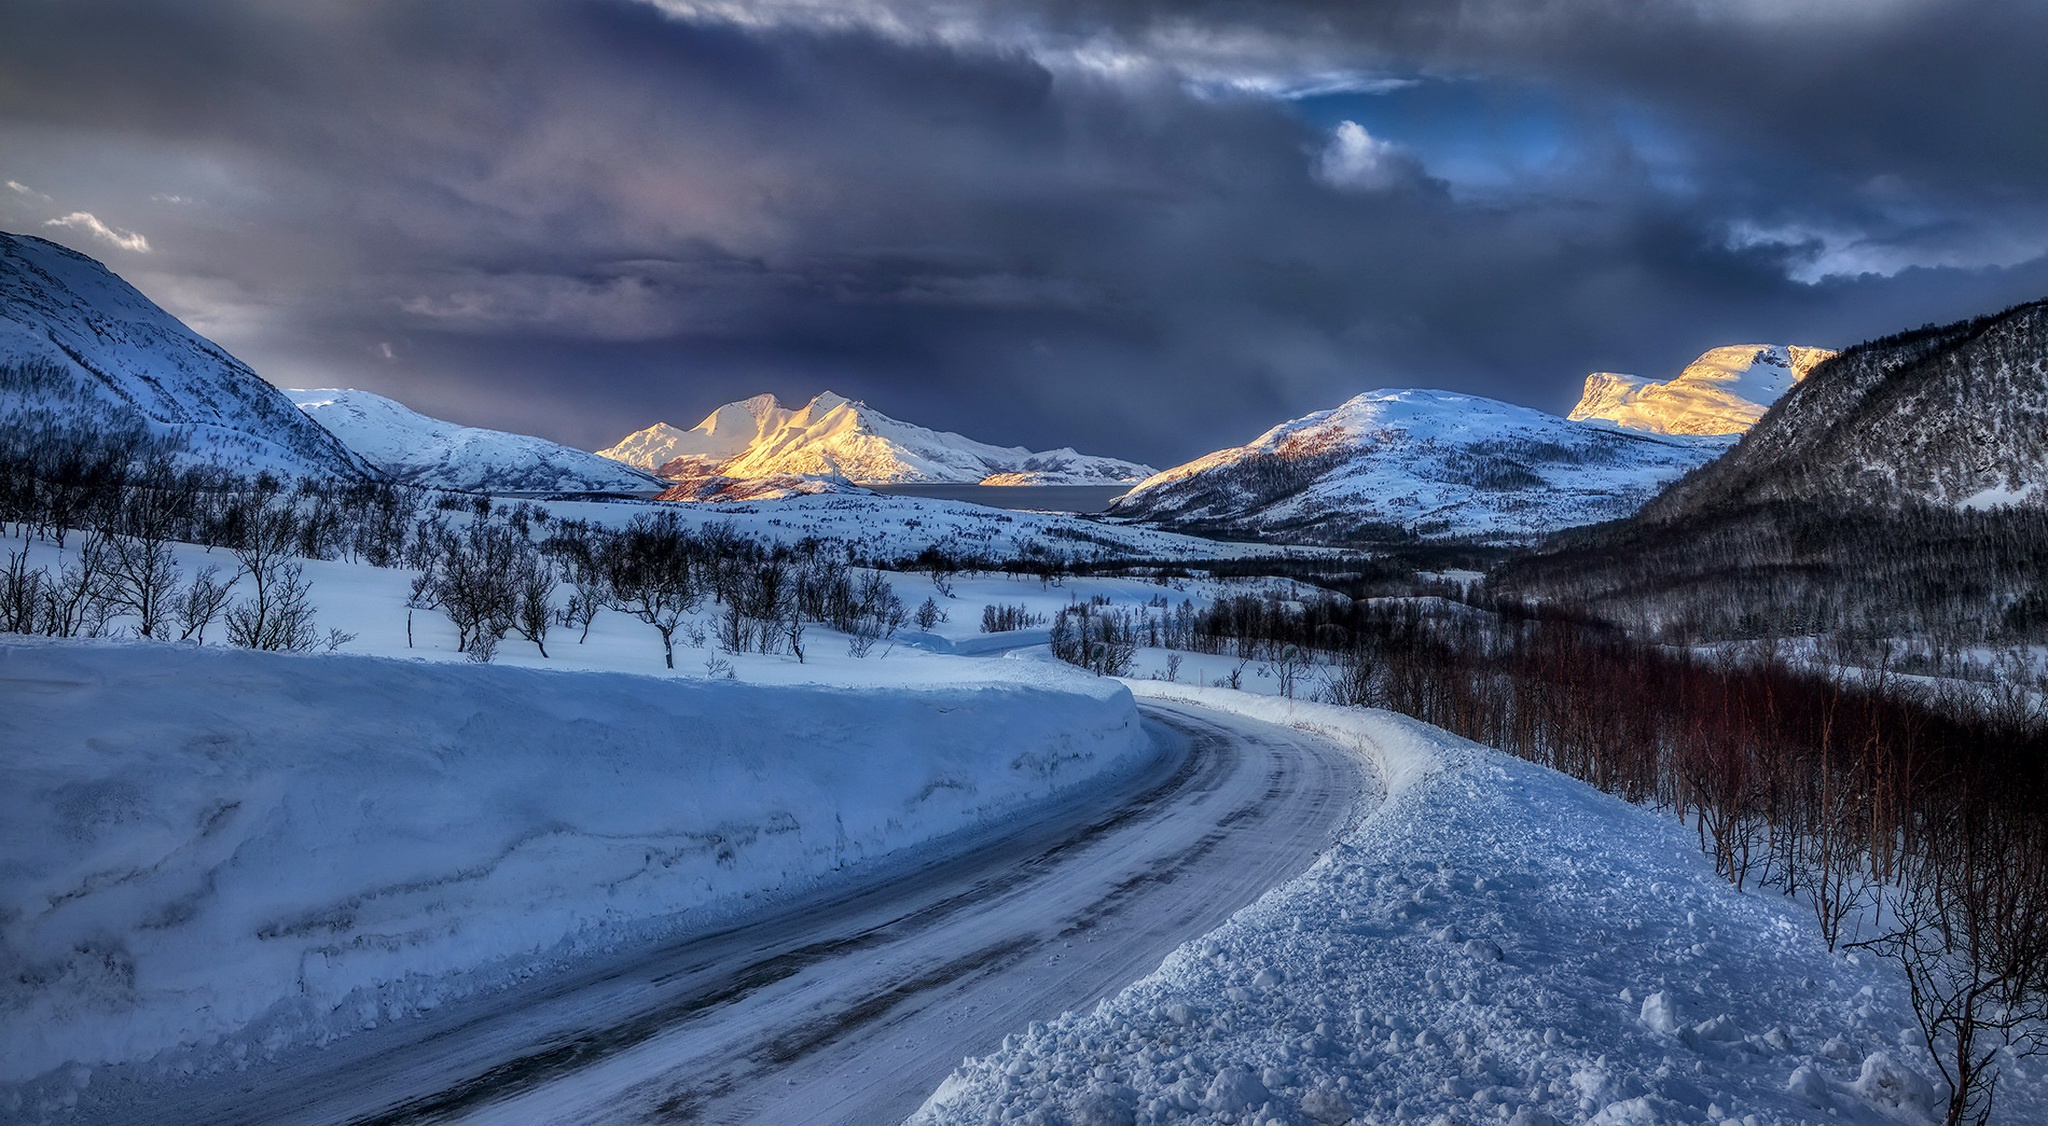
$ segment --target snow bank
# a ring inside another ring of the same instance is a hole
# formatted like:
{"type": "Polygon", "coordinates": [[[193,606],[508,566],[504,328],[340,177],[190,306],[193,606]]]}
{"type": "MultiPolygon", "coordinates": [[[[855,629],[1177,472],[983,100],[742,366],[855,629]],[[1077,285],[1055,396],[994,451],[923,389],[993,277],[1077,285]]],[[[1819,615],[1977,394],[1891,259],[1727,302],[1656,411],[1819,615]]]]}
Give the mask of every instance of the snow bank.
{"type": "Polygon", "coordinates": [[[0,1083],[17,1083],[66,1064],[136,1061],[173,1048],[260,1050],[319,1040],[510,980],[554,958],[710,921],[815,884],[830,873],[996,819],[1140,761],[1148,746],[1125,688],[1005,662],[984,681],[924,690],[833,688],[444,665],[354,657],[295,657],[149,643],[0,644],[0,981],[0,1083]]]}
{"type": "MultiPolygon", "coordinates": [[[[1308,871],[1166,959],[1158,971],[1086,1014],[1069,1014],[1009,1038],[997,1054],[965,1062],[910,1121],[923,1125],[1011,1120],[1053,1123],[1268,1122],[1333,1125],[1346,1122],[1723,1124],[1927,1122],[1933,1074],[1890,966],[1827,952],[1800,905],[1775,895],[1740,895],[1718,879],[1682,826],[1554,773],[1399,716],[1181,686],[1133,683],[1139,695],[1185,700],[1318,732],[1357,750],[1384,773],[1388,797],[1308,871]]],[[[2039,1068],[2000,1086],[2002,1119],[2043,1121],[2039,1068]]]]}

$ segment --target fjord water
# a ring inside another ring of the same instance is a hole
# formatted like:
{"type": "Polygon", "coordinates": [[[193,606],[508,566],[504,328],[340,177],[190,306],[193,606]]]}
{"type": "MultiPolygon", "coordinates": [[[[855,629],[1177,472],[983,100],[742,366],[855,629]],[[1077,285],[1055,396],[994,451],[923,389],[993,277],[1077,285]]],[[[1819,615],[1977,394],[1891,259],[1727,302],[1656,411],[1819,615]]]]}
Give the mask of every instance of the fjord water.
{"type": "Polygon", "coordinates": [[[930,483],[878,486],[870,486],[876,492],[886,495],[968,502],[1006,509],[1088,514],[1104,512],[1111,502],[1130,490],[1129,485],[1031,486],[987,486],[972,484],[930,483]]]}

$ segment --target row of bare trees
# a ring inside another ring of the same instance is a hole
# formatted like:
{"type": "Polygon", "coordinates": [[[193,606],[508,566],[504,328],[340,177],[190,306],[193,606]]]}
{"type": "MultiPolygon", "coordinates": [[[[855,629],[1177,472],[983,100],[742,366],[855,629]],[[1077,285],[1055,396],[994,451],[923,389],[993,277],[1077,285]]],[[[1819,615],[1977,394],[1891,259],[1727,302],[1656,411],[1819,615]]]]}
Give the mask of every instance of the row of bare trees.
{"type": "Polygon", "coordinates": [[[295,558],[299,525],[290,505],[271,492],[241,494],[219,544],[234,564],[230,570],[209,562],[187,579],[172,549],[177,514],[164,490],[126,490],[124,504],[107,508],[101,525],[66,535],[56,527],[40,538],[31,525],[22,547],[9,552],[0,576],[0,632],[59,637],[98,637],[126,631],[143,638],[204,642],[207,630],[219,622],[230,645],[274,651],[305,651],[344,644],[351,636],[334,630],[320,634],[302,564],[295,558]],[[35,565],[44,553],[57,556],[50,564],[35,565]]]}
{"type": "Polygon", "coordinates": [[[458,649],[477,661],[490,661],[508,633],[534,643],[543,659],[551,627],[576,629],[581,644],[599,613],[618,612],[651,627],[660,639],[665,667],[674,668],[676,647],[702,647],[710,637],[724,653],[790,654],[803,661],[808,627],[821,622],[846,634],[850,653],[861,658],[903,627],[910,617],[888,581],[875,572],[857,569],[814,542],[785,547],[760,543],[722,526],[692,530],[672,512],[638,516],[616,531],[577,521],[555,521],[545,538],[533,538],[540,525],[478,516],[459,526],[435,518],[420,538],[428,545],[411,588],[408,610],[440,610],[457,629],[458,649]]]}
{"type": "MultiPolygon", "coordinates": [[[[852,553],[811,539],[790,547],[767,546],[720,526],[692,532],[671,513],[642,517],[615,531],[578,521],[559,521],[539,505],[372,482],[327,483],[179,468],[175,446],[126,432],[97,441],[59,427],[0,432],[0,533],[13,527],[30,546],[10,554],[0,575],[0,631],[69,637],[131,632],[143,637],[202,641],[217,624],[231,643],[269,649],[333,647],[348,635],[316,630],[302,559],[333,559],[417,570],[407,601],[409,643],[417,610],[438,610],[455,626],[460,651],[487,662],[509,635],[531,642],[545,658],[551,629],[573,628],[582,642],[600,612],[621,612],[656,629],[671,668],[677,642],[700,646],[709,632],[723,651],[804,654],[807,626],[822,622],[846,634],[851,652],[865,657],[911,619],[885,578],[855,567],[852,553]],[[232,557],[231,570],[210,564],[186,580],[171,545],[191,544],[232,557]],[[54,563],[40,566],[38,543],[55,548],[54,563]]],[[[941,578],[959,565],[943,552],[911,562],[941,578]]]]}

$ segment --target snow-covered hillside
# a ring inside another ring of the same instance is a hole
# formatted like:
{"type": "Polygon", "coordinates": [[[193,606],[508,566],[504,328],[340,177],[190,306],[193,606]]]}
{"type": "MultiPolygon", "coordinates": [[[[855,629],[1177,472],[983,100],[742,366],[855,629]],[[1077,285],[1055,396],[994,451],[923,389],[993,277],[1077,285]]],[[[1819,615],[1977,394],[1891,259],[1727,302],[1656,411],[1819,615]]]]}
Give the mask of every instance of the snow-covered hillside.
{"type": "Polygon", "coordinates": [[[38,238],[0,233],[0,420],[18,436],[40,430],[98,441],[165,443],[179,465],[219,466],[245,475],[263,471],[318,477],[375,476],[375,471],[240,361],[194,332],[92,258],[38,238]]]}
{"type": "Polygon", "coordinates": [[[1336,541],[1400,536],[1526,539],[1569,526],[1619,518],[1635,510],[1669,482],[1725,451],[1728,439],[1644,433],[1578,423],[1504,402],[1448,392],[1410,389],[1370,391],[1338,407],[1281,424],[1244,446],[1222,450],[1149,478],[1112,506],[1110,514],[1197,531],[1315,541],[1336,541]]]}
{"type": "Polygon", "coordinates": [[[399,482],[441,489],[500,492],[647,492],[663,488],[661,480],[617,461],[535,437],[460,425],[422,415],[389,398],[358,390],[308,389],[285,392],[299,407],[374,466],[399,482]]]}
{"type": "Polygon", "coordinates": [[[1738,435],[1747,431],[1783,395],[1835,352],[1811,347],[1772,345],[1732,345],[1709,350],[1671,379],[1661,381],[1603,371],[1587,376],[1582,398],[1567,417],[1576,421],[1604,421],[1626,428],[1663,434],[1738,435]]]}
{"type": "Polygon", "coordinates": [[[0,682],[16,686],[0,719],[0,968],[9,983],[0,1011],[0,1120],[27,1109],[3,1088],[67,1065],[113,1063],[195,1048],[258,1056],[388,1020],[620,941],[637,941],[801,894],[828,876],[1003,817],[1135,763],[1148,749],[1128,693],[1116,683],[1049,667],[968,663],[953,683],[922,688],[865,678],[839,687],[525,670],[335,656],[305,657],[162,644],[11,641],[0,647],[0,682]]]}
{"type": "Polygon", "coordinates": [[[1065,448],[1043,452],[988,445],[953,433],[935,431],[896,420],[862,403],[826,392],[794,411],[766,394],[720,407],[689,432],[662,423],[635,433],[600,454],[667,476],[753,478],[788,476],[839,478],[858,484],[949,483],[1007,485],[1077,485],[1129,483],[1153,474],[1151,467],[1116,459],[1087,455],[1065,448]]]}
{"type": "Polygon", "coordinates": [[[1652,519],[1684,519],[1701,510],[1788,499],[1831,507],[1924,505],[1968,509],[2048,504],[2048,302],[2033,302],[1992,315],[1867,342],[1846,351],[1796,388],[1722,463],[1663,498],[1644,515],[1652,519]]]}

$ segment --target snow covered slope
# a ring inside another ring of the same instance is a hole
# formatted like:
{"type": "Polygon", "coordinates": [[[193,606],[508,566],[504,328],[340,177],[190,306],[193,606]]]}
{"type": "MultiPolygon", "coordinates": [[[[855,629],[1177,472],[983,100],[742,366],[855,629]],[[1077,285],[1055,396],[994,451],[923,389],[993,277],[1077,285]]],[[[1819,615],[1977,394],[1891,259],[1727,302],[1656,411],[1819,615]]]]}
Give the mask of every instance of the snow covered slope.
{"type": "Polygon", "coordinates": [[[798,410],[787,409],[767,394],[721,407],[688,432],[661,423],[629,436],[601,454],[666,476],[756,478],[787,476],[841,478],[856,484],[979,483],[1010,485],[1072,485],[1128,483],[1151,475],[1151,467],[1115,459],[1080,454],[1069,448],[1041,452],[979,443],[955,433],[934,431],[896,420],[864,404],[826,391],[798,410]]]}
{"type": "Polygon", "coordinates": [[[1526,539],[1569,526],[1618,518],[1635,510],[1667,483],[1725,451],[1729,442],[1722,438],[1651,434],[1578,423],[1499,401],[1438,390],[1378,390],[1274,428],[1247,445],[1219,451],[1151,477],[1113,504],[1111,514],[1193,531],[1327,542],[1400,536],[1526,539]]]}
{"type": "Polygon", "coordinates": [[[1835,352],[1811,347],[1772,345],[1736,345],[1710,349],[1672,379],[1657,381],[1616,373],[1600,372],[1587,376],[1583,396],[1568,417],[1576,421],[1605,421],[1627,428],[1663,434],[1719,435],[1744,433],[1783,395],[1835,352]]]}
{"type": "Polygon", "coordinates": [[[501,492],[647,492],[664,487],[660,479],[607,458],[535,437],[460,425],[418,414],[392,399],[359,390],[311,389],[285,392],[298,406],[370,463],[400,482],[444,489],[501,492]]]}
{"type": "Polygon", "coordinates": [[[7,1087],[66,1066],[140,1060],[186,1048],[259,1055],[432,1007],[443,998],[509,983],[551,960],[725,918],[769,898],[798,896],[842,869],[891,857],[957,830],[986,824],[1137,762],[1150,749],[1128,692],[1113,681],[1009,662],[934,688],[867,682],[836,688],[275,654],[154,644],[13,642],[0,646],[0,854],[0,975],[0,1120],[25,1109],[7,1087]]]}
{"type": "Polygon", "coordinates": [[[375,476],[375,471],[244,364],[194,332],[93,259],[39,238],[0,233],[0,420],[18,435],[46,427],[58,433],[119,442],[152,441],[170,446],[179,464],[219,466],[245,475],[261,471],[320,477],[375,476]]]}
{"type": "Polygon", "coordinates": [[[1707,507],[1725,508],[1774,500],[1877,506],[1924,504],[1953,508],[2048,505],[2048,300],[1967,321],[1872,341],[1847,350],[1800,385],[1746,436],[1728,458],[1645,510],[1646,519],[1674,519],[1707,507]]]}
{"type": "MultiPolygon", "coordinates": [[[[1361,819],[1314,867],[1166,959],[1157,972],[1097,1006],[1020,1032],[994,1054],[966,1062],[910,1121],[917,1126],[1013,1121],[1096,1123],[1498,1123],[1504,1126],[1781,1126],[1828,1123],[1880,1126],[1937,1121],[1932,1065],[1918,1037],[1898,971],[1870,955],[1829,954],[1808,910],[1779,895],[1740,894],[1719,878],[1685,825],[1557,774],[1391,713],[1250,697],[1242,693],[1153,683],[1133,685],[1140,695],[1183,699],[1325,734],[1359,751],[1385,778],[1388,800],[1361,819]]],[[[1996,1121],[2016,1125],[2048,1120],[2041,1061],[2006,1065],[1996,1121]]]]}

